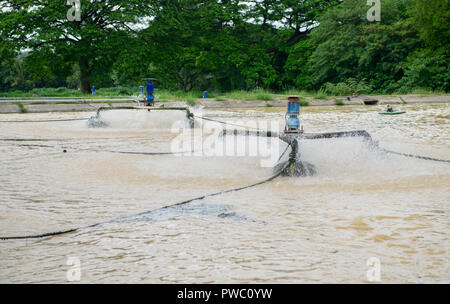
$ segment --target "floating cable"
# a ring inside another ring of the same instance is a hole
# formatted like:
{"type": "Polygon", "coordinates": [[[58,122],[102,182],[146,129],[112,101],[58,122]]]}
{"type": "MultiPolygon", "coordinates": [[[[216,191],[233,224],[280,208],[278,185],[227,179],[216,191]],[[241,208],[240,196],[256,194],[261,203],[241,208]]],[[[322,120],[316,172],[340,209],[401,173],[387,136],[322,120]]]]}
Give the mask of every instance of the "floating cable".
{"type": "Polygon", "coordinates": [[[44,238],[44,237],[60,235],[98,226],[102,224],[108,223],[121,220],[126,218],[144,215],[157,211],[188,204],[189,203],[199,200],[202,200],[206,198],[228,193],[233,192],[239,191],[250,188],[267,183],[271,181],[280,176],[288,164],[287,163],[284,167],[275,174],[268,178],[262,181],[253,184],[218,192],[201,196],[194,198],[170,205],[148,211],[139,213],[132,215],[118,218],[111,220],[93,224],[91,225],[75,228],[64,230],[33,235],[19,236],[6,236],[0,237],[0,240],[12,240],[29,239],[44,238]]]}
{"type": "Polygon", "coordinates": [[[48,122],[55,122],[74,121],[78,121],[87,120],[90,118],[75,118],[73,119],[58,119],[40,120],[4,120],[0,121],[0,123],[31,123],[48,122]]]}
{"type": "Polygon", "coordinates": [[[287,144],[286,149],[284,151],[280,156],[278,160],[279,162],[281,160],[287,151],[290,146],[291,148],[291,144],[287,144]]]}
{"type": "Polygon", "coordinates": [[[195,119],[196,118],[209,121],[215,122],[226,125],[235,126],[248,129],[253,129],[262,132],[266,132],[257,128],[231,123],[226,122],[205,117],[192,115],[195,119]]]}
{"type": "MultiPolygon", "coordinates": [[[[79,151],[104,152],[121,154],[142,155],[174,155],[183,154],[194,153],[197,151],[193,150],[189,151],[169,152],[144,152],[130,151],[110,150],[104,149],[82,148],[77,148],[73,147],[61,146],[61,150],[62,148],[64,153],[68,152],[70,150],[79,151]]],[[[34,147],[55,148],[59,148],[58,146],[54,145],[34,144],[14,144],[15,146],[26,147],[34,147]]]]}
{"type": "Polygon", "coordinates": [[[392,154],[408,157],[420,159],[432,161],[441,162],[450,162],[450,160],[447,160],[435,158],[424,156],[417,155],[404,153],[398,152],[393,151],[382,148],[380,148],[381,151],[392,154]]]}

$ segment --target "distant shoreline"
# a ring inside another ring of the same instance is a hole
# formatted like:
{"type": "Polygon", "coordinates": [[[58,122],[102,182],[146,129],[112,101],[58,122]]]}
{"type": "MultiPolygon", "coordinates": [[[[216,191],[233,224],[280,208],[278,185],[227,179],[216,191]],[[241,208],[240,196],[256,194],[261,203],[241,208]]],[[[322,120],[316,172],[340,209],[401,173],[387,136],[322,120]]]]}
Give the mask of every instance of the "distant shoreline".
{"type": "MultiPolygon", "coordinates": [[[[91,112],[100,107],[112,107],[129,105],[136,102],[135,97],[121,98],[99,98],[67,97],[41,97],[23,98],[17,97],[15,98],[0,98],[0,114],[17,113],[36,113],[59,112],[91,112]]],[[[389,104],[416,104],[439,103],[450,103],[450,95],[393,95],[389,96],[363,96],[350,98],[344,97],[331,97],[326,99],[304,98],[308,103],[308,106],[331,106],[339,104],[340,106],[351,105],[364,105],[365,98],[378,100],[378,105],[389,104]]],[[[218,101],[213,98],[199,99],[195,99],[195,105],[207,108],[246,108],[269,107],[284,107],[287,102],[287,95],[274,95],[274,100],[266,101],[256,100],[252,101],[246,100],[238,100],[230,99],[222,101],[218,101]]],[[[186,106],[191,103],[180,101],[166,101],[158,103],[158,100],[156,105],[160,104],[165,106],[182,105],[186,106]]]]}

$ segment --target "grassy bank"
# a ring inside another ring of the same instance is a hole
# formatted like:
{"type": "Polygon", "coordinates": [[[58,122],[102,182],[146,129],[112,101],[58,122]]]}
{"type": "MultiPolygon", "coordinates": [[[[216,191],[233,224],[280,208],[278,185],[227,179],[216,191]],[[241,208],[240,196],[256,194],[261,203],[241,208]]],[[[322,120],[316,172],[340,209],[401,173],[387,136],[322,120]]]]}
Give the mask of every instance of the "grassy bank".
{"type": "Polygon", "coordinates": [[[27,92],[21,91],[14,91],[4,92],[0,93],[0,97],[21,97],[26,98],[39,97],[99,97],[127,97],[138,94],[138,89],[136,93],[132,88],[122,87],[111,88],[97,89],[95,96],[91,94],[83,94],[78,90],[65,88],[64,86],[59,88],[36,88],[31,90],[27,92]]]}
{"type": "MultiPolygon", "coordinates": [[[[315,91],[293,90],[285,90],[280,92],[276,92],[260,89],[256,89],[248,91],[240,90],[222,93],[218,92],[209,92],[208,97],[218,101],[236,100],[251,101],[264,101],[268,102],[280,99],[285,99],[285,96],[298,96],[302,98],[325,99],[330,99],[349,95],[331,94],[324,90],[315,91]]],[[[0,97],[17,97],[22,98],[45,97],[74,97],[97,98],[102,98],[109,97],[114,98],[139,96],[139,88],[122,87],[106,88],[97,88],[95,97],[91,94],[83,94],[77,90],[62,87],[60,88],[38,88],[27,92],[17,91],[4,92],[0,93],[0,97]]],[[[190,104],[194,104],[195,100],[203,97],[203,92],[199,91],[183,92],[179,91],[155,90],[155,96],[158,101],[184,101],[190,104]]],[[[411,92],[408,94],[429,95],[448,95],[448,93],[423,90],[419,89],[411,92]]],[[[378,94],[373,92],[369,94],[359,94],[366,96],[386,96],[405,95],[403,94],[378,94]]]]}

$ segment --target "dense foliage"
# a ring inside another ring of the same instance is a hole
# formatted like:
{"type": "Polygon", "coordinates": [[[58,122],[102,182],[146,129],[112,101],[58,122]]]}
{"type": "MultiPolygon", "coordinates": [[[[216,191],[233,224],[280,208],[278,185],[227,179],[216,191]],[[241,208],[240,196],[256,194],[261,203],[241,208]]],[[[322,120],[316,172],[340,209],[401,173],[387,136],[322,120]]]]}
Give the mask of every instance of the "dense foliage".
{"type": "Polygon", "coordinates": [[[89,93],[90,87],[137,86],[147,77],[158,78],[160,88],[186,91],[199,90],[219,91],[246,90],[260,88],[278,91],[288,89],[321,90],[329,94],[342,95],[373,92],[388,93],[396,92],[405,93],[419,89],[448,92],[450,88],[450,47],[449,0],[381,0],[381,22],[369,22],[366,17],[369,7],[366,0],[253,0],[249,1],[227,0],[81,0],[81,20],[68,21],[67,13],[70,7],[64,0],[0,0],[0,91],[20,90],[25,91],[46,87],[65,87],[89,93]]]}

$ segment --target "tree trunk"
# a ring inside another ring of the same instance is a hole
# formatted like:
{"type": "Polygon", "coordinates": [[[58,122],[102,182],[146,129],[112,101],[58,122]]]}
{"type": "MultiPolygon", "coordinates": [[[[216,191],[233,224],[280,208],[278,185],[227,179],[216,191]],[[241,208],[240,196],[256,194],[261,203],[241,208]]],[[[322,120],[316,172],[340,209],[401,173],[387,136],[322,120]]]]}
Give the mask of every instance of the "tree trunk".
{"type": "Polygon", "coordinates": [[[89,68],[89,62],[87,58],[88,57],[83,57],[80,59],[80,63],[81,79],[81,92],[84,94],[90,94],[92,93],[91,88],[91,86],[88,80],[89,75],[90,77],[89,68]]]}

